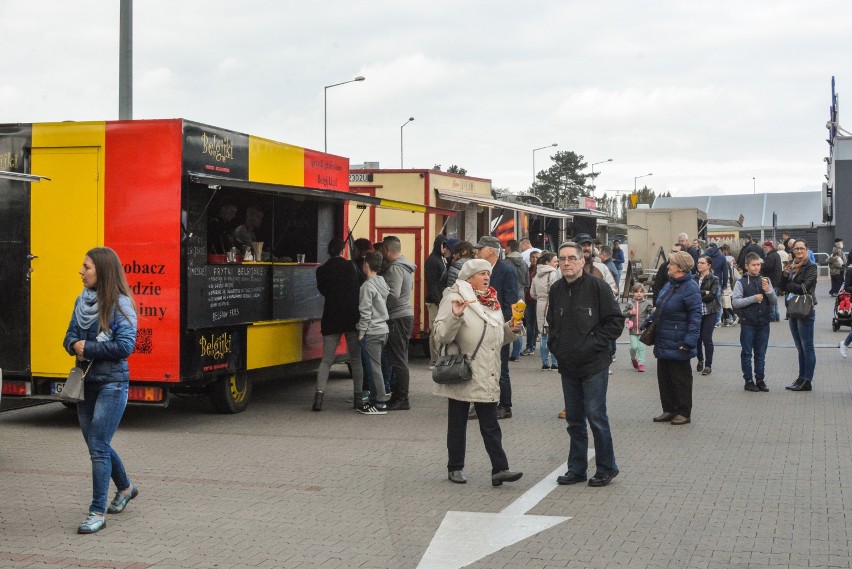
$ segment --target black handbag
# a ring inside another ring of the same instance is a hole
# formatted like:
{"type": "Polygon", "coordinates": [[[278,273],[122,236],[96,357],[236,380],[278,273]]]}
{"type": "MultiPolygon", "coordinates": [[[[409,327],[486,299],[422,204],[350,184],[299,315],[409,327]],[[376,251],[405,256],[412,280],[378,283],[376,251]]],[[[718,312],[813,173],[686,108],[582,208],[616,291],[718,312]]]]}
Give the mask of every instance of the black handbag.
{"type": "Polygon", "coordinates": [[[443,344],[439,355],[432,370],[432,378],[435,383],[442,384],[453,384],[466,382],[472,380],[473,374],[470,363],[476,356],[484,338],[488,325],[486,322],[483,327],[482,335],[476,348],[469,360],[466,354],[462,353],[456,354],[447,354],[447,345],[443,344]]]}
{"type": "Polygon", "coordinates": [[[813,314],[814,309],[813,298],[810,294],[806,294],[802,295],[794,295],[787,305],[787,310],[786,314],[791,318],[798,319],[809,319],[813,314]]]}
{"type": "Polygon", "coordinates": [[[644,331],[640,335],[640,341],[644,344],[650,346],[654,345],[655,340],[656,328],[656,322],[652,321],[650,325],[646,327],[644,331]]]}

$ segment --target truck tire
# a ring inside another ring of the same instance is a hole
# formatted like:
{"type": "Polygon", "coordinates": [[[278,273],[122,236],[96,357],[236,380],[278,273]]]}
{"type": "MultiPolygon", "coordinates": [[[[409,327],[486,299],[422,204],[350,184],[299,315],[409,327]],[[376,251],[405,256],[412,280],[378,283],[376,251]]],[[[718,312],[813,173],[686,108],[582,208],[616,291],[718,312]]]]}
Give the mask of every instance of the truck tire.
{"type": "Polygon", "coordinates": [[[245,372],[240,372],[230,375],[221,377],[208,386],[208,391],[211,402],[216,412],[230,414],[240,413],[246,409],[251,398],[252,392],[252,383],[245,372]]]}

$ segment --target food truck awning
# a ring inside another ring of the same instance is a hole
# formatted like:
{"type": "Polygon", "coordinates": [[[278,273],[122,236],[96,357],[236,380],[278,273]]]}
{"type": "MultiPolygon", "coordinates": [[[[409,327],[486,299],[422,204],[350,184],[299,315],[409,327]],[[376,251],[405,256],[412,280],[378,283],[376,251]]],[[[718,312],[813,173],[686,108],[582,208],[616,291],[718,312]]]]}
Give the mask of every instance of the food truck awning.
{"type": "Polygon", "coordinates": [[[0,171],[0,179],[6,179],[15,181],[34,182],[38,182],[44,179],[45,180],[51,181],[49,177],[27,174],[5,171],[0,171]]]}
{"type": "Polygon", "coordinates": [[[473,203],[489,207],[515,210],[533,215],[553,218],[572,219],[572,215],[546,208],[513,202],[493,199],[477,194],[438,189],[436,188],[439,198],[464,204],[469,203],[473,203]]]}
{"type": "Polygon", "coordinates": [[[450,210],[422,205],[413,203],[376,197],[362,194],[314,188],[291,186],[242,180],[199,173],[190,172],[189,177],[191,182],[207,185],[210,189],[218,189],[222,187],[239,188],[305,197],[307,196],[321,200],[334,201],[351,201],[379,207],[421,213],[432,213],[455,217],[457,212],[450,210]]]}

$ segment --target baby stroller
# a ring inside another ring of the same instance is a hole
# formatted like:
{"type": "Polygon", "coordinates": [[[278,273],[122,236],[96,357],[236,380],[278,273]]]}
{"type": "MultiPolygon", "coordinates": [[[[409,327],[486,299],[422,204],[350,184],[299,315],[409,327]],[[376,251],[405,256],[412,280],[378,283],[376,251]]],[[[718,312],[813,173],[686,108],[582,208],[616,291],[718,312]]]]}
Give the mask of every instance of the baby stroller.
{"type": "Polygon", "coordinates": [[[841,326],[847,326],[852,327],[852,295],[844,290],[841,290],[835,300],[834,312],[834,316],[832,320],[832,328],[834,332],[837,332],[841,326]]]}

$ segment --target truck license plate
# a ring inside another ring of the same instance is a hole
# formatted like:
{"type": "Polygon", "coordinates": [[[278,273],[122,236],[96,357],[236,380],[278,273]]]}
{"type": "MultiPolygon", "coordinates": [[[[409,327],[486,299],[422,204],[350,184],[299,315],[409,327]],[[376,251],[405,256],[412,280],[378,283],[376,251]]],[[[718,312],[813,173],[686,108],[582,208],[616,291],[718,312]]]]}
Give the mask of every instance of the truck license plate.
{"type": "Polygon", "coordinates": [[[66,382],[53,382],[51,385],[51,393],[54,394],[60,394],[63,390],[65,383],[66,382]]]}

